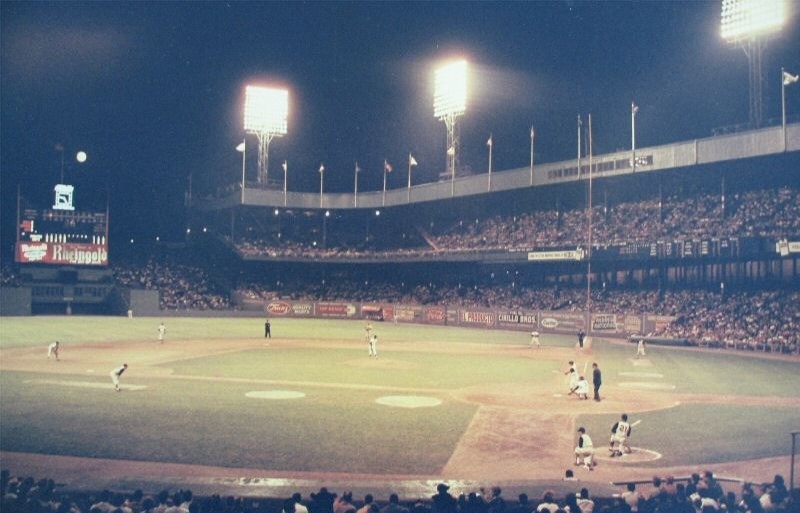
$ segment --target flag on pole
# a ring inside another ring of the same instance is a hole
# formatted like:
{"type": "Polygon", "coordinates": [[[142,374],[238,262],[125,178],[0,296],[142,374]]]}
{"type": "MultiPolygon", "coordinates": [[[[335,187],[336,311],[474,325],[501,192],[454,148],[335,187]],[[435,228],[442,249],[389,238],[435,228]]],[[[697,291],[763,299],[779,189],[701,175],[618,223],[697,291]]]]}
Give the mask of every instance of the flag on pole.
{"type": "Polygon", "coordinates": [[[530,137],[532,141],[533,139],[535,134],[534,129],[535,128],[531,127],[530,132],[530,137]]]}
{"type": "Polygon", "coordinates": [[[245,152],[245,147],[246,149],[245,142],[241,142],[243,143],[239,143],[236,148],[236,151],[241,152],[245,152]]]}
{"type": "Polygon", "coordinates": [[[491,134],[489,138],[487,141],[487,146],[492,147],[493,143],[493,140],[491,134]]]}
{"type": "Polygon", "coordinates": [[[323,164],[321,164],[318,171],[320,172],[318,173],[323,173],[325,170],[325,168],[323,164]]]}
{"type": "Polygon", "coordinates": [[[384,168],[385,172],[389,173],[392,172],[392,167],[390,163],[387,163],[389,162],[385,160],[384,163],[384,168]]]}
{"type": "Polygon", "coordinates": [[[417,166],[418,164],[416,160],[413,156],[414,155],[409,154],[409,166],[417,166]]]}
{"type": "Polygon", "coordinates": [[[448,148],[446,153],[447,153],[448,156],[452,156],[455,155],[455,147],[452,146],[448,148]]]}
{"type": "Polygon", "coordinates": [[[282,169],[286,172],[288,168],[288,165],[286,160],[284,160],[284,162],[282,164],[282,169]]]}
{"type": "Polygon", "coordinates": [[[361,168],[359,166],[357,160],[355,163],[355,173],[359,173],[361,172],[361,168]]]}
{"type": "Polygon", "coordinates": [[[797,82],[800,80],[800,76],[796,75],[792,75],[792,74],[786,71],[783,71],[783,85],[786,86],[790,85],[797,82]]]}
{"type": "Polygon", "coordinates": [[[639,107],[632,102],[631,107],[633,115],[634,114],[638,113],[639,109],[639,107]]]}

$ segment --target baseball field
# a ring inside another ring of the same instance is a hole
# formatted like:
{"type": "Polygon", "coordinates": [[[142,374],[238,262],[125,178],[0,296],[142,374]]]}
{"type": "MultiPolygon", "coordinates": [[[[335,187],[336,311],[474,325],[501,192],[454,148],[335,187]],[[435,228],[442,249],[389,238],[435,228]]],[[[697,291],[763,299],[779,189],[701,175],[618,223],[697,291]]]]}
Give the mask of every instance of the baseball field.
{"type": "Polygon", "coordinates": [[[531,483],[557,481],[569,467],[584,481],[602,483],[710,469],[721,475],[770,482],[775,473],[790,474],[791,431],[800,430],[800,359],[650,346],[645,357],[636,359],[636,345],[594,338],[586,348],[576,349],[574,337],[542,335],[542,348],[529,348],[527,333],[372,323],[379,337],[377,358],[368,357],[363,321],[272,319],[272,338],[264,339],[263,319],[166,318],[166,341],[157,342],[158,318],[82,317],[3,318],[0,344],[0,466],[13,472],[54,478],[70,486],[127,488],[145,481],[195,486],[292,480],[294,488],[319,488],[318,483],[429,483],[444,480],[472,483],[531,483]],[[569,396],[564,372],[570,359],[591,379],[591,364],[596,361],[604,374],[600,403],[569,396]],[[611,425],[625,412],[634,424],[631,455],[611,459],[607,449],[611,425]],[[594,471],[572,466],[577,426],[584,426],[595,442],[598,464],[594,471]],[[121,392],[114,392],[109,373],[124,363],[130,366],[121,378],[121,392]],[[60,361],[47,358],[47,345],[61,340],[60,361]]]}

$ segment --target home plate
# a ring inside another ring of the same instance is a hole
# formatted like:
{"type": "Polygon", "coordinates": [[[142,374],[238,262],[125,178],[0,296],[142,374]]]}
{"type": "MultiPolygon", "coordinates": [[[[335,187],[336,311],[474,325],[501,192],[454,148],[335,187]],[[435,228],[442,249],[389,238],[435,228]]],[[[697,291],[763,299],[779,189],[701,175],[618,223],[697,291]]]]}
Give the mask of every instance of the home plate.
{"type": "MultiPolygon", "coordinates": [[[[85,388],[89,388],[110,389],[114,386],[110,383],[90,382],[59,380],[37,379],[32,380],[26,380],[25,383],[39,384],[46,385],[67,386],[85,388]]],[[[142,390],[148,387],[141,385],[127,385],[121,385],[122,390],[131,391],[142,390]]]]}
{"type": "Polygon", "coordinates": [[[405,408],[431,407],[440,405],[443,402],[439,399],[431,397],[417,396],[384,396],[377,399],[375,402],[382,405],[405,408]]]}
{"type": "Polygon", "coordinates": [[[245,396],[249,398],[281,400],[292,399],[297,399],[305,397],[306,393],[284,390],[267,390],[265,391],[251,391],[246,393],[245,396]]]}

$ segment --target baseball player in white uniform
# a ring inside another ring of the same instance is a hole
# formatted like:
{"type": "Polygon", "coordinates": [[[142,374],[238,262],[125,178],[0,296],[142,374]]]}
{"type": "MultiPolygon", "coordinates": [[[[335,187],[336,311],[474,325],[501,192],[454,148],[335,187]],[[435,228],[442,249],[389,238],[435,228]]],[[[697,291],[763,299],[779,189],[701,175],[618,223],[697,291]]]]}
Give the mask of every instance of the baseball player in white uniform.
{"type": "Polygon", "coordinates": [[[158,339],[159,343],[163,343],[165,338],[166,328],[164,322],[161,322],[158,328],[158,339]]]}
{"type": "Polygon", "coordinates": [[[540,348],[540,335],[538,331],[532,331],[530,334],[531,337],[529,345],[529,348],[534,346],[534,345],[538,348],[540,348]]]}
{"type": "Polygon", "coordinates": [[[586,432],[585,427],[581,427],[577,430],[579,435],[577,445],[575,448],[576,465],[580,465],[582,460],[585,468],[592,470],[594,465],[593,460],[594,450],[593,443],[590,437],[586,432]]]}
{"type": "Polygon", "coordinates": [[[632,452],[628,444],[628,439],[632,432],[632,427],[628,422],[628,418],[627,414],[621,414],[621,420],[614,424],[611,431],[610,445],[609,449],[611,453],[610,457],[623,456],[623,454],[632,452]]]}
{"type": "Polygon", "coordinates": [[[58,361],[59,361],[59,357],[58,352],[59,354],[60,343],[59,341],[55,341],[48,346],[48,354],[47,356],[49,360],[52,356],[53,357],[58,361]]]}
{"type": "Polygon", "coordinates": [[[577,382],[573,391],[579,399],[584,400],[588,400],[589,384],[587,380],[586,380],[584,376],[580,376],[577,381],[577,382]]]}
{"type": "Polygon", "coordinates": [[[569,385],[568,383],[569,390],[569,394],[576,393],[579,381],[579,377],[578,374],[574,368],[570,368],[568,372],[569,378],[569,385]]]}
{"type": "Polygon", "coordinates": [[[115,391],[119,392],[120,390],[119,384],[119,380],[121,376],[129,366],[125,362],[122,366],[115,369],[111,371],[110,375],[112,382],[114,385],[115,391]]]}
{"type": "Polygon", "coordinates": [[[369,338],[369,356],[372,357],[378,357],[376,345],[377,346],[378,337],[377,334],[372,334],[369,338]]]}
{"type": "Polygon", "coordinates": [[[638,360],[641,356],[642,357],[646,356],[645,349],[645,343],[643,339],[639,339],[638,343],[637,344],[637,352],[636,357],[638,360]]]}

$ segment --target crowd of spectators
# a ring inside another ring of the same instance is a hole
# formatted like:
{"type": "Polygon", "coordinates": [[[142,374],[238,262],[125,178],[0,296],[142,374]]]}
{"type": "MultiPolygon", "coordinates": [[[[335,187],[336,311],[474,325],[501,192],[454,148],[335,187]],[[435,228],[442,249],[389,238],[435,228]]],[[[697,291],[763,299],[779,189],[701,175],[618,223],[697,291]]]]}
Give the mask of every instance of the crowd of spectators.
{"type": "Polygon", "coordinates": [[[160,291],[160,308],[167,310],[219,310],[232,308],[228,293],[215,286],[205,271],[199,267],[185,264],[172,262],[168,259],[159,259],[152,257],[145,264],[125,263],[119,263],[113,266],[113,272],[116,283],[121,286],[135,289],[156,290],[160,291]]]}
{"type": "Polygon", "coordinates": [[[551,286],[523,287],[512,285],[480,285],[464,286],[437,284],[406,286],[401,283],[379,280],[355,280],[339,275],[319,282],[297,281],[290,285],[272,286],[262,283],[242,282],[234,294],[241,300],[351,301],[376,302],[532,311],[587,311],[620,314],[653,314],[675,317],[674,321],[652,336],[684,340],[692,344],[797,354],[800,329],[800,290],[783,290],[720,293],[697,288],[672,290],[612,289],[598,288],[591,291],[591,305],[587,305],[586,289],[551,286]]]}
{"type": "MultiPolygon", "coordinates": [[[[667,241],[729,237],[764,237],[775,241],[800,236],[800,189],[785,187],[731,194],[726,200],[719,194],[703,194],[681,198],[673,197],[619,203],[611,206],[600,204],[592,208],[592,244],[607,245],[623,243],[667,241]]],[[[446,252],[466,252],[528,250],[585,246],[587,241],[588,217],[586,209],[563,210],[539,210],[512,215],[499,215],[458,221],[447,226],[419,227],[415,237],[409,237],[406,245],[401,247],[379,247],[368,244],[347,245],[325,244],[302,237],[241,237],[231,241],[243,256],[299,258],[371,258],[428,257],[446,252]]]]}
{"type": "Polygon", "coordinates": [[[593,497],[586,486],[558,497],[553,490],[546,490],[539,499],[529,499],[528,494],[522,493],[515,499],[506,499],[497,485],[487,494],[484,489],[456,495],[450,493],[448,484],[439,483],[437,493],[429,497],[403,501],[394,492],[384,501],[376,500],[372,494],[366,494],[363,500],[354,500],[352,492],[345,491],[340,495],[323,487],[305,501],[299,492],[284,500],[269,498],[248,498],[214,495],[199,498],[190,490],[162,491],[154,495],[145,494],[142,490],[126,493],[108,491],[67,493],[59,492],[51,479],[17,478],[4,469],[0,481],[1,509],[10,513],[370,513],[682,513],[762,513],[795,511],[796,497],[790,497],[782,476],[776,475],[773,482],[761,484],[743,483],[738,496],[735,491],[725,491],[711,472],[695,473],[685,482],[669,477],[663,479],[656,477],[646,486],[629,483],[624,491],[611,497],[593,497]]]}

